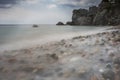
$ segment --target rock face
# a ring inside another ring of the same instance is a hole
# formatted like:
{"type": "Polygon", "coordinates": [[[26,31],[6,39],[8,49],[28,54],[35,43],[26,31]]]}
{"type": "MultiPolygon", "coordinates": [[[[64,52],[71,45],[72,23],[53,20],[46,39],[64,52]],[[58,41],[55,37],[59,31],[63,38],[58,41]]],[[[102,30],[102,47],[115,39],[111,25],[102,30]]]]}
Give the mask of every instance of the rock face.
{"type": "Polygon", "coordinates": [[[72,20],[70,23],[70,21],[65,24],[70,25],[120,25],[120,0],[102,0],[102,1],[97,8],[96,6],[89,7],[88,11],[87,9],[83,9],[73,10],[72,20]]]}

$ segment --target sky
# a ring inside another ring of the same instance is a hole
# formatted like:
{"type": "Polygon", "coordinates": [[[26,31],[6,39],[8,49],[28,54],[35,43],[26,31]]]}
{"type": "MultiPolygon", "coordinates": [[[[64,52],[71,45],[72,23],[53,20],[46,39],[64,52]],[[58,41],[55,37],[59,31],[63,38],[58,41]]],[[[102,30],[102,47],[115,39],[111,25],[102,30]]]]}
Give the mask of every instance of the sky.
{"type": "Polygon", "coordinates": [[[64,22],[65,23],[67,21],[71,21],[72,14],[72,10],[75,9],[83,8],[87,8],[91,6],[97,5],[99,4],[101,0],[0,0],[0,24],[55,24],[60,21],[64,22]]]}

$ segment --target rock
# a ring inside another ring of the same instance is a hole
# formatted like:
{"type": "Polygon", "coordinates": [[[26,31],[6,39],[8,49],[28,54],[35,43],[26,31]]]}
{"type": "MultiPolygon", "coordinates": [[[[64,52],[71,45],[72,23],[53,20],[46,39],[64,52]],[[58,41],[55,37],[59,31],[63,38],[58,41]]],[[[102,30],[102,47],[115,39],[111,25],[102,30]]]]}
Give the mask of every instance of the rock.
{"type": "Polygon", "coordinates": [[[37,28],[39,26],[35,24],[31,27],[37,28]]]}
{"type": "Polygon", "coordinates": [[[17,62],[17,59],[13,58],[12,58],[8,59],[9,64],[10,63],[14,63],[17,62]]]}
{"type": "Polygon", "coordinates": [[[64,25],[64,23],[63,22],[59,22],[55,25],[64,25]]]}
{"type": "Polygon", "coordinates": [[[116,64],[114,65],[115,71],[114,69],[115,75],[115,80],[120,80],[120,65],[116,64]]]}
{"type": "Polygon", "coordinates": [[[58,56],[56,54],[52,54],[50,55],[53,59],[58,60],[58,56]]]}
{"type": "Polygon", "coordinates": [[[96,25],[104,25],[108,23],[107,20],[105,16],[106,16],[107,10],[103,10],[102,12],[98,13],[97,14],[93,20],[93,24],[96,25]]]}
{"type": "Polygon", "coordinates": [[[98,7],[95,6],[89,7],[89,10],[85,9],[77,9],[73,10],[72,21],[70,22],[65,23],[68,25],[120,25],[120,0],[102,0],[98,7]]]}
{"type": "Polygon", "coordinates": [[[90,80],[100,80],[96,77],[98,76],[93,75],[93,77],[92,75],[90,80]]]}
{"type": "Polygon", "coordinates": [[[91,25],[92,23],[92,18],[91,17],[87,17],[83,16],[84,17],[79,17],[76,22],[73,22],[77,25],[91,25]]]}
{"type": "Polygon", "coordinates": [[[113,62],[115,64],[119,64],[120,66],[120,57],[118,57],[114,59],[113,62]]]}
{"type": "Polygon", "coordinates": [[[102,77],[106,80],[114,80],[115,76],[115,74],[113,70],[112,69],[111,65],[109,64],[107,64],[106,67],[102,73],[102,77]]]}
{"type": "Polygon", "coordinates": [[[66,25],[74,25],[74,23],[70,21],[66,22],[66,25]]]}
{"type": "Polygon", "coordinates": [[[92,21],[97,13],[98,9],[98,7],[94,6],[93,6],[91,7],[89,7],[89,9],[88,16],[91,17],[92,21]]]}
{"type": "Polygon", "coordinates": [[[91,17],[87,17],[88,11],[89,10],[83,9],[79,9],[77,10],[73,10],[72,23],[72,24],[77,25],[86,25],[84,24],[88,25],[87,24],[89,25],[91,22],[91,17]]]}

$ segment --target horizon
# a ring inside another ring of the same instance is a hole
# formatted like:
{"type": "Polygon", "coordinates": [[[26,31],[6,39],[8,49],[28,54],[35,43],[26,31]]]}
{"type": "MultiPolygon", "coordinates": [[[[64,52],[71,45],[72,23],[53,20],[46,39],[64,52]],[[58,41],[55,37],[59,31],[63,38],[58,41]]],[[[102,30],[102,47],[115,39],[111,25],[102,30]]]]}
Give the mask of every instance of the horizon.
{"type": "Polygon", "coordinates": [[[55,24],[60,21],[64,22],[65,23],[67,21],[71,21],[72,14],[72,10],[75,9],[83,8],[85,9],[91,6],[97,6],[100,2],[102,0],[20,0],[22,1],[16,0],[10,0],[12,1],[6,0],[1,0],[0,3],[0,24],[55,24]]]}

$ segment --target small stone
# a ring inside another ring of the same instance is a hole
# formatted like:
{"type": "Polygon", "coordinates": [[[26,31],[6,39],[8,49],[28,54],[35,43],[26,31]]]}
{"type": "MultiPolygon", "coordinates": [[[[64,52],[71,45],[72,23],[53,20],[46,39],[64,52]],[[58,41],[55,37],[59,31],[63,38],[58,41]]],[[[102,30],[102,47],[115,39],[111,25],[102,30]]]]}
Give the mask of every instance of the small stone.
{"type": "Polygon", "coordinates": [[[53,59],[58,60],[58,56],[56,54],[52,54],[50,55],[53,59]]]}
{"type": "Polygon", "coordinates": [[[2,60],[2,57],[0,57],[0,60],[2,60]]]}
{"type": "Polygon", "coordinates": [[[114,65],[115,69],[119,69],[120,67],[120,65],[118,64],[116,64],[114,65]]]}
{"type": "Polygon", "coordinates": [[[7,62],[11,63],[15,63],[17,60],[15,58],[11,58],[7,60],[9,61],[7,62]]]}
{"type": "Polygon", "coordinates": [[[120,57],[116,57],[113,61],[114,64],[119,64],[120,66],[120,57]]]}
{"type": "Polygon", "coordinates": [[[109,54],[110,57],[114,57],[116,55],[112,53],[109,54]]]}
{"type": "Polygon", "coordinates": [[[37,69],[35,69],[34,68],[33,73],[35,73],[39,70],[37,69]]]}
{"type": "Polygon", "coordinates": [[[4,70],[3,69],[3,67],[0,67],[0,71],[4,70]]]}
{"type": "Polygon", "coordinates": [[[106,67],[102,73],[102,77],[106,80],[114,80],[115,76],[115,74],[110,65],[106,65],[106,67]]]}
{"type": "Polygon", "coordinates": [[[103,59],[99,59],[100,62],[104,62],[106,60],[103,59]]]}
{"type": "Polygon", "coordinates": [[[97,76],[93,75],[90,80],[98,80],[97,76]]]}
{"type": "Polygon", "coordinates": [[[3,68],[2,71],[3,72],[8,72],[8,69],[7,68],[3,68]]]}
{"type": "Polygon", "coordinates": [[[81,57],[85,57],[87,55],[83,54],[82,53],[81,57]]]}
{"type": "Polygon", "coordinates": [[[63,73],[63,77],[67,78],[71,76],[73,74],[69,71],[63,73]]]}
{"type": "Polygon", "coordinates": [[[81,76],[85,75],[86,71],[86,70],[87,69],[83,68],[78,71],[78,75],[81,76]]]}

